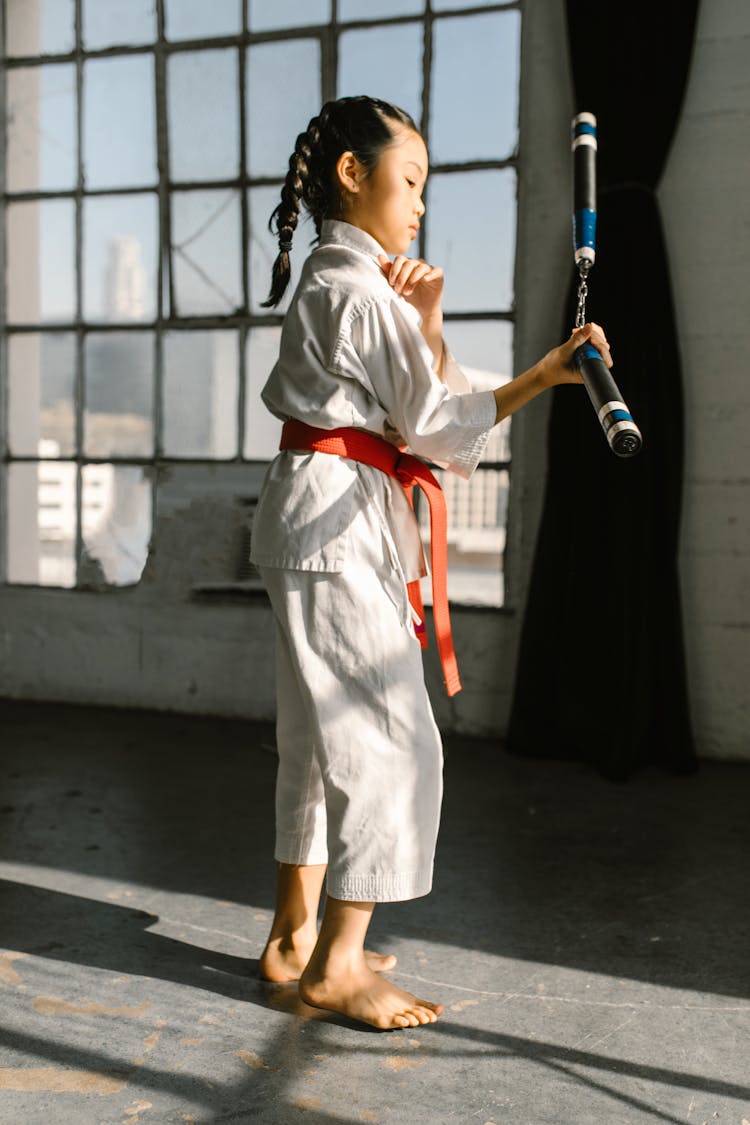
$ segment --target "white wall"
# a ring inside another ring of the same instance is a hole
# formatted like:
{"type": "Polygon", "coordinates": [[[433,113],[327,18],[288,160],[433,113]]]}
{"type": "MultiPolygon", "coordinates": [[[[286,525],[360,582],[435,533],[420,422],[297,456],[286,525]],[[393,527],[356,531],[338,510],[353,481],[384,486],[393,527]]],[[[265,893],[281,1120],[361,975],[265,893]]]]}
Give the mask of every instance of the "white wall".
{"type": "MultiPolygon", "coordinates": [[[[683,568],[690,684],[700,754],[749,758],[744,670],[748,669],[747,523],[741,520],[749,482],[741,433],[749,402],[743,359],[748,350],[748,191],[748,16],[730,0],[709,0],[703,13],[686,110],[661,193],[671,252],[686,380],[688,449],[683,568]]],[[[266,718],[274,713],[270,610],[264,600],[229,596],[212,600],[195,598],[195,584],[232,579],[238,570],[244,512],[236,500],[255,491],[260,473],[254,467],[219,466],[172,469],[161,490],[152,552],[141,585],[129,590],[92,593],[0,587],[0,694],[14,697],[56,699],[266,718]]],[[[522,193],[519,203],[517,370],[522,370],[556,342],[571,270],[569,128],[572,111],[562,0],[527,0],[524,11],[522,101],[522,193]]],[[[434,650],[427,657],[428,677],[440,725],[468,733],[501,734],[508,720],[517,642],[542,498],[547,403],[541,398],[515,418],[513,433],[513,490],[509,527],[508,608],[502,611],[456,610],[452,619],[464,690],[450,702],[441,689],[434,650]]]]}
{"type": "Polygon", "coordinates": [[[673,285],[683,362],[686,415],[686,454],[681,567],[690,693],[695,733],[702,756],[750,758],[750,568],[750,378],[748,371],[750,356],[750,5],[732,0],[703,0],[684,110],[659,193],[673,276],[673,285]]]}

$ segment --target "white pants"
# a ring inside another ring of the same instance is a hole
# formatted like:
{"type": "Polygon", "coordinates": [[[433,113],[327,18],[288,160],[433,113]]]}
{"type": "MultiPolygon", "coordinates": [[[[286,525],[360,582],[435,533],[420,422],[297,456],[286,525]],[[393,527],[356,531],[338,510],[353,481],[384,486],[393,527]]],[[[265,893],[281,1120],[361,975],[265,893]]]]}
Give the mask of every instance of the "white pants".
{"type": "Polygon", "coordinates": [[[343,572],[334,573],[261,567],[276,619],[277,739],[279,758],[276,794],[276,860],[290,864],[328,864],[327,891],[333,898],[355,901],[396,901],[418,897],[430,891],[442,793],[442,746],[425,686],[420,645],[413,631],[404,579],[376,520],[366,511],[356,515],[343,572]]]}

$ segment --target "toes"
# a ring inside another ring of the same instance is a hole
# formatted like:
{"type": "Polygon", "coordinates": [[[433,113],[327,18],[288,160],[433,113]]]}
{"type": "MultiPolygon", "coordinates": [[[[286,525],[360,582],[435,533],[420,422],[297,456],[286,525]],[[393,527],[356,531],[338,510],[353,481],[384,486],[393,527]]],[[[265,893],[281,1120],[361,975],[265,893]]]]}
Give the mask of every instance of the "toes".
{"type": "Polygon", "coordinates": [[[422,1025],[429,1023],[436,1022],[437,1016],[432,1010],[421,1006],[416,1005],[406,1010],[405,1014],[415,1021],[411,1026],[422,1025]]]}
{"type": "Polygon", "coordinates": [[[443,1009],[442,1005],[434,1005],[423,1001],[419,1001],[417,1006],[413,1009],[420,1015],[421,1022],[436,1022],[438,1016],[442,1013],[443,1009]]]}
{"type": "Polygon", "coordinates": [[[374,971],[378,972],[391,971],[397,964],[397,957],[394,955],[381,955],[368,950],[366,953],[370,968],[374,971]]]}

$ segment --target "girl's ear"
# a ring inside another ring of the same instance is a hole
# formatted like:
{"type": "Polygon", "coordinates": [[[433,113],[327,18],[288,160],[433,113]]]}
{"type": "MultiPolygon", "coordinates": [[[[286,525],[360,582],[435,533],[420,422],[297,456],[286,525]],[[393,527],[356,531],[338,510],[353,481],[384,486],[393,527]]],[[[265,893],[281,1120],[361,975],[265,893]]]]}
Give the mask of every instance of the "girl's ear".
{"type": "Polygon", "coordinates": [[[358,192],[358,183],[361,178],[361,174],[362,166],[352,151],[345,151],[339,157],[336,163],[336,174],[340,187],[349,192],[358,192]]]}

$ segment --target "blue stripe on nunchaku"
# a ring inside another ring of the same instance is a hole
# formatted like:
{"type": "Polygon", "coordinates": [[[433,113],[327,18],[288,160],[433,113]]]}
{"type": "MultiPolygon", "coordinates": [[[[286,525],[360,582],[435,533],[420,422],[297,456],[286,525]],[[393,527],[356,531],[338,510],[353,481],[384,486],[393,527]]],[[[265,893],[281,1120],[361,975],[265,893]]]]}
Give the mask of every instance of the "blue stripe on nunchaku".
{"type": "Polygon", "coordinates": [[[575,212],[573,217],[574,229],[574,247],[576,251],[584,247],[594,250],[596,242],[596,225],[597,215],[595,210],[585,208],[575,212]]]}
{"type": "Polygon", "coordinates": [[[625,420],[633,422],[632,416],[627,409],[616,409],[609,412],[607,416],[610,426],[616,422],[625,420]]]}
{"type": "MultiPolygon", "coordinates": [[[[596,257],[596,175],[597,125],[595,115],[582,112],[574,118],[572,124],[572,139],[574,186],[573,230],[574,256],[581,280],[579,291],[580,310],[585,308],[586,279],[596,257]]],[[[581,374],[589,396],[611,449],[620,457],[631,457],[640,450],[642,443],[641,434],[615,382],[610,370],[593,344],[587,343],[577,348],[573,359],[581,374]]]]}
{"type": "Polygon", "coordinates": [[[572,128],[574,135],[585,132],[591,133],[596,136],[597,130],[597,120],[594,114],[589,112],[581,112],[573,118],[572,124],[572,128]]]}

